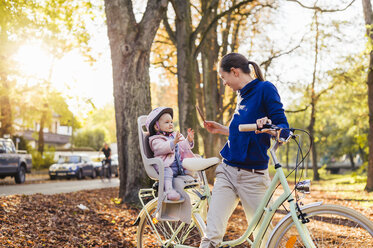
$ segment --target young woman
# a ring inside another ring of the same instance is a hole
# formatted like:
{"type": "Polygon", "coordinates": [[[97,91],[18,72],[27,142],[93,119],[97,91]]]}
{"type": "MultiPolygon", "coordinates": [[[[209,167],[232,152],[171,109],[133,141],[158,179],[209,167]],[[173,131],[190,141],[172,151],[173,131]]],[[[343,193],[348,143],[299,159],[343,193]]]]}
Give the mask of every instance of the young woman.
{"type": "Polygon", "coordinates": [[[224,56],[220,62],[219,73],[225,85],[237,92],[237,106],[232,119],[228,127],[213,121],[205,121],[204,126],[208,132],[227,135],[229,139],[220,153],[223,159],[221,164],[216,168],[216,179],[212,193],[212,198],[208,210],[206,235],[202,240],[200,247],[204,248],[217,247],[222,240],[225,233],[228,220],[240,200],[244,208],[247,220],[251,218],[255,212],[270,183],[270,178],[268,172],[268,160],[267,151],[270,145],[270,137],[277,133],[267,130],[252,132],[239,132],[238,125],[243,124],[256,123],[260,129],[265,123],[272,123],[286,129],[288,125],[280,98],[276,88],[272,83],[265,81],[257,64],[248,60],[245,56],[237,53],[231,53],[224,56]],[[256,77],[252,76],[251,66],[254,70],[256,77]]]}

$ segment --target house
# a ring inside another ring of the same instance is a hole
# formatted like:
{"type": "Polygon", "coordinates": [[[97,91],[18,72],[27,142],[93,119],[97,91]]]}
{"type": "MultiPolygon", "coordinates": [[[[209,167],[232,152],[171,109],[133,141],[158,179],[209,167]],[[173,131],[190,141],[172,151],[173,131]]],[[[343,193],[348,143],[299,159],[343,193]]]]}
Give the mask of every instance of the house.
{"type": "MultiPolygon", "coordinates": [[[[54,113],[52,117],[52,121],[50,126],[44,128],[44,141],[45,145],[48,145],[57,148],[67,148],[71,147],[72,126],[62,126],[60,123],[60,115],[54,113]]],[[[34,126],[35,127],[22,129],[20,128],[16,132],[17,135],[22,136],[26,139],[33,148],[37,148],[37,143],[38,135],[40,128],[40,123],[36,122],[35,121],[34,126]]],[[[20,121],[15,120],[16,123],[20,124],[20,121]]],[[[22,127],[22,125],[16,125],[19,127],[22,127]]]]}

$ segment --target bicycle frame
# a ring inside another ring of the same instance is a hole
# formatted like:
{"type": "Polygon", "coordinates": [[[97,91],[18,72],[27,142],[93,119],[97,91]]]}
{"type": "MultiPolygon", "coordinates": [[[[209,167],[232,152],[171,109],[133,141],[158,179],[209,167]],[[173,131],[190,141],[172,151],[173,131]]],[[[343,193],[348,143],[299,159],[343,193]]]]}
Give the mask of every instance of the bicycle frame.
{"type": "MultiPolygon", "coordinates": [[[[280,144],[277,140],[276,142],[272,147],[270,151],[272,159],[276,169],[276,173],[259,206],[249,224],[247,230],[237,239],[223,242],[219,245],[222,247],[233,247],[242,243],[246,240],[253,248],[259,247],[260,242],[263,238],[267,229],[269,226],[274,214],[281,204],[287,200],[290,205],[290,213],[298,232],[307,248],[314,248],[316,247],[312,241],[306,225],[299,220],[297,212],[297,206],[292,194],[285,175],[281,166],[278,161],[275,153],[280,144]],[[283,186],[284,193],[280,196],[272,203],[267,204],[270,200],[279,182],[283,186]],[[254,237],[254,243],[249,238],[263,215],[264,216],[258,232],[254,237]]],[[[181,245],[175,245],[176,248],[191,248],[191,246],[181,245]]],[[[200,222],[201,218],[196,217],[195,220],[200,222]]],[[[206,225],[203,223],[198,223],[201,227],[206,225]]]]}

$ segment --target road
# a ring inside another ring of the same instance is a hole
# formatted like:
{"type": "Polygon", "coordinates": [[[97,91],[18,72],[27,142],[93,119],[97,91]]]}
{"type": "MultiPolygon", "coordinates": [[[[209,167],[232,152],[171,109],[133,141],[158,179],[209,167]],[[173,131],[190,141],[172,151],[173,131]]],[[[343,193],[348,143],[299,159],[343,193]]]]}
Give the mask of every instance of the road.
{"type": "Polygon", "coordinates": [[[111,187],[119,187],[119,178],[112,178],[110,182],[106,180],[104,182],[100,179],[88,180],[75,180],[58,182],[46,183],[33,184],[13,185],[0,185],[0,196],[3,196],[17,194],[22,194],[29,195],[37,193],[46,194],[50,194],[65,193],[77,191],[111,187]]]}

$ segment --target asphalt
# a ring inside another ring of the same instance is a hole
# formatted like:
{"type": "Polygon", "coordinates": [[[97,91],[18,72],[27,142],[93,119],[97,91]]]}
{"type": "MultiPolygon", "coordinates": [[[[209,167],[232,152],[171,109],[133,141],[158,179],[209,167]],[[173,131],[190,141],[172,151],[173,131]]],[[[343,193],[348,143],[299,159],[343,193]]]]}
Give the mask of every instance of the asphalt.
{"type": "Polygon", "coordinates": [[[115,187],[119,187],[119,178],[112,178],[109,182],[106,178],[103,182],[101,179],[97,179],[75,180],[59,182],[32,184],[10,185],[0,185],[0,196],[12,195],[17,194],[21,194],[30,195],[38,193],[45,194],[51,194],[66,193],[73,192],[81,190],[86,190],[102,188],[115,187]]]}

